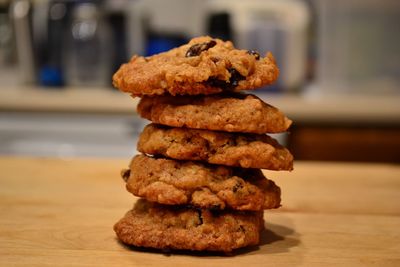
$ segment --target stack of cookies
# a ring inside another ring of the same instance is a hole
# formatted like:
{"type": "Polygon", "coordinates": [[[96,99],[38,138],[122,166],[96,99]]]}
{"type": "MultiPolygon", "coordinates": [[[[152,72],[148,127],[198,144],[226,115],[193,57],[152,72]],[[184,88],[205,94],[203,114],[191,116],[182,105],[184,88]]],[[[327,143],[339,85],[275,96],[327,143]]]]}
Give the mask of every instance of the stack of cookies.
{"type": "Polygon", "coordinates": [[[239,50],[234,48],[232,43],[208,37],[200,37],[191,40],[188,44],[151,57],[134,56],[129,63],[122,65],[113,78],[114,85],[119,89],[141,99],[138,105],[138,114],[153,122],[145,127],[139,138],[138,149],[141,153],[133,158],[128,169],[121,171],[127,190],[140,198],[121,220],[115,224],[114,229],[119,239],[124,243],[136,246],[166,249],[203,250],[228,252],[238,248],[258,244],[264,224],[263,218],[264,210],[280,207],[280,188],[264,176],[260,169],[279,170],[292,170],[293,158],[289,151],[265,133],[286,132],[291,122],[282,112],[253,95],[243,94],[242,90],[254,89],[274,82],[277,78],[279,71],[271,54],[263,58],[255,51],[239,50]]]}

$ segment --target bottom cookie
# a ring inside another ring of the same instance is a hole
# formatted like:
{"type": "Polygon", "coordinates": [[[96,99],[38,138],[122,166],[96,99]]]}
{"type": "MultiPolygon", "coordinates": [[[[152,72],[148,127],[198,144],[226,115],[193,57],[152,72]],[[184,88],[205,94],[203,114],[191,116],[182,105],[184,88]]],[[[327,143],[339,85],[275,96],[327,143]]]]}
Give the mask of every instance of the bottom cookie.
{"type": "Polygon", "coordinates": [[[143,199],[139,199],[132,210],[128,211],[122,219],[114,225],[114,230],[119,238],[123,243],[136,246],[163,249],[168,249],[191,250],[200,251],[204,250],[229,252],[235,249],[252,245],[257,245],[259,242],[260,232],[263,227],[263,212],[224,211],[216,212],[207,210],[193,209],[187,207],[177,206],[167,206],[155,203],[149,202],[143,199]]]}

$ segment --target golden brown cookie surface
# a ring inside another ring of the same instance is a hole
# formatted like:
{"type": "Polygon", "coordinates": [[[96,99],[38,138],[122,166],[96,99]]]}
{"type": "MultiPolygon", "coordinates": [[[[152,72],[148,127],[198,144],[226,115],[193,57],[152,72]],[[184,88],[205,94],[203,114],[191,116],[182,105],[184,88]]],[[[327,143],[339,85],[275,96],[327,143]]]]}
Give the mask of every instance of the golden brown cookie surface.
{"type": "Polygon", "coordinates": [[[260,170],[256,169],[248,169],[232,168],[215,165],[208,165],[197,162],[185,161],[179,161],[161,158],[157,159],[143,155],[137,155],[132,159],[129,170],[121,172],[126,184],[127,190],[137,196],[142,197],[150,201],[171,205],[190,205],[201,208],[207,208],[215,210],[227,209],[244,210],[257,210],[277,208],[280,206],[280,189],[273,181],[266,179],[260,170]]]}
{"type": "Polygon", "coordinates": [[[140,101],[137,108],[138,113],[144,118],[156,123],[174,127],[184,127],[196,129],[204,129],[216,131],[234,132],[255,133],[261,134],[285,132],[290,126],[292,122],[278,109],[265,103],[259,98],[253,95],[233,94],[227,95],[193,96],[169,96],[143,97],[140,101]]]}
{"type": "Polygon", "coordinates": [[[214,164],[247,168],[257,168],[275,170],[293,170],[293,157],[289,151],[278,143],[276,140],[266,135],[230,133],[205,130],[199,130],[184,128],[175,128],[154,124],[149,124],[144,129],[139,138],[137,147],[140,152],[155,155],[162,155],[171,158],[181,160],[194,160],[203,161],[214,164]]]}
{"type": "Polygon", "coordinates": [[[241,50],[235,49],[231,43],[205,36],[192,39],[188,44],[154,56],[148,57],[133,56],[129,62],[122,65],[113,77],[113,85],[122,91],[130,93],[135,96],[168,94],[175,95],[185,95],[212,94],[224,91],[237,91],[257,88],[274,82],[277,78],[279,71],[271,54],[267,54],[264,58],[254,51],[241,50]]]}
{"type": "Polygon", "coordinates": [[[218,213],[205,210],[199,210],[176,206],[165,206],[139,199],[131,211],[127,212],[125,216],[114,225],[114,230],[121,241],[127,244],[142,247],[146,247],[162,249],[166,249],[223,251],[228,252],[238,248],[258,244],[260,232],[263,226],[263,212],[222,212],[218,213]]]}

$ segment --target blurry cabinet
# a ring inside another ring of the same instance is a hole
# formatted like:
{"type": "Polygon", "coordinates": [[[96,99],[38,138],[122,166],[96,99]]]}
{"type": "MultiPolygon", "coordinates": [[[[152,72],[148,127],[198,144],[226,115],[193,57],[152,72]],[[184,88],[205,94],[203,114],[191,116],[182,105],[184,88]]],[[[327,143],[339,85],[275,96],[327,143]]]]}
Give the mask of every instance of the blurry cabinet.
{"type": "Polygon", "coordinates": [[[351,125],[339,125],[331,124],[327,125],[319,124],[298,124],[291,127],[291,132],[288,138],[288,145],[296,160],[322,160],[345,161],[378,162],[387,162],[400,163],[400,126],[384,126],[374,127],[366,125],[361,126],[351,125]]]}

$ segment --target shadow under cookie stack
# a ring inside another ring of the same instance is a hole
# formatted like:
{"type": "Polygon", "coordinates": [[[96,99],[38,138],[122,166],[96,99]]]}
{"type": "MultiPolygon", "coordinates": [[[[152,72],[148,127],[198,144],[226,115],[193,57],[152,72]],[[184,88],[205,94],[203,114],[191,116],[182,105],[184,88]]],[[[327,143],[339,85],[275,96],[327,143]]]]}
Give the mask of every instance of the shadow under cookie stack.
{"type": "Polygon", "coordinates": [[[139,138],[138,149],[141,154],[132,159],[129,168],[121,172],[128,191],[140,198],[133,207],[114,227],[117,236],[125,244],[148,248],[230,252],[235,249],[259,244],[260,234],[264,227],[263,211],[280,207],[280,188],[272,181],[264,177],[261,169],[277,170],[293,170],[293,156],[266,133],[286,132],[292,122],[278,109],[267,104],[254,95],[244,94],[239,91],[254,89],[270,84],[277,79],[279,71],[271,54],[263,58],[256,52],[235,49],[231,43],[208,37],[199,37],[191,40],[188,44],[151,57],[134,56],[128,64],[123,64],[113,77],[114,85],[120,90],[141,98],[137,110],[140,116],[151,121],[144,129],[139,138]]]}

